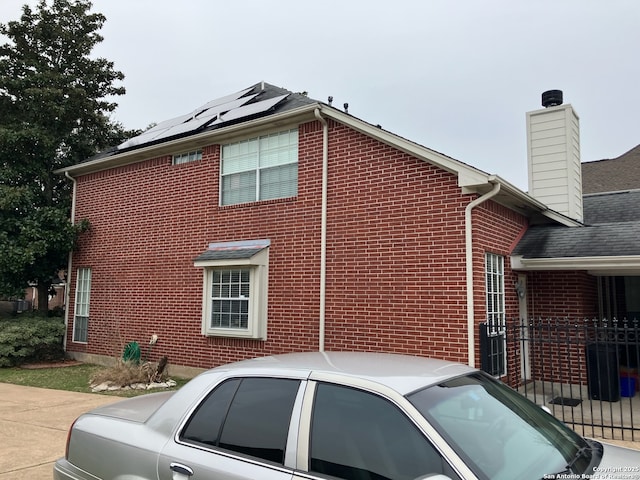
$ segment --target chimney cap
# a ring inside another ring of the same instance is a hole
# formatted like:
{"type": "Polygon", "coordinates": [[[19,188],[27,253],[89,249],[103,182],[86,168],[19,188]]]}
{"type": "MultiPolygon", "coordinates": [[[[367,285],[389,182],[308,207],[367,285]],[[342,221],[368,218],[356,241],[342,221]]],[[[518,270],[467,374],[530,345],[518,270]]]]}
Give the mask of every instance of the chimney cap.
{"type": "Polygon", "coordinates": [[[563,104],[563,92],[560,90],[549,90],[542,93],[542,107],[548,108],[554,106],[558,106],[563,104]]]}

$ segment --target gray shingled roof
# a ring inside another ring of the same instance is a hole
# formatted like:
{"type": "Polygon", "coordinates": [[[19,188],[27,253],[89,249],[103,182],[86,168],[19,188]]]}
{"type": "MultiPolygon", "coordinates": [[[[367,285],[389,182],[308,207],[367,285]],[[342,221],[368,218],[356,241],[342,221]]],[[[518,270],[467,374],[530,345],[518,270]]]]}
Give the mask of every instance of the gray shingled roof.
{"type": "Polygon", "coordinates": [[[640,190],[629,191],[604,194],[587,195],[583,197],[583,203],[584,223],[588,225],[607,223],[636,222],[640,221],[640,190]]]}
{"type": "Polygon", "coordinates": [[[585,227],[572,227],[543,225],[530,227],[512,253],[514,255],[521,255],[525,258],[556,258],[581,257],[617,256],[640,255],[640,191],[632,191],[584,196],[584,209],[585,227]]]}
{"type": "Polygon", "coordinates": [[[210,243],[208,249],[196,258],[194,262],[200,262],[216,260],[247,259],[252,257],[270,245],[270,240],[265,239],[254,240],[230,242],[210,243]]]}
{"type": "Polygon", "coordinates": [[[640,222],[627,222],[615,224],[603,224],[585,227],[537,226],[529,228],[512,253],[514,255],[520,255],[526,258],[556,258],[579,257],[618,256],[640,255],[640,222]]]}
{"type": "Polygon", "coordinates": [[[636,189],[640,189],[640,144],[622,155],[614,159],[608,159],[582,163],[582,182],[583,194],[588,194],[600,192],[607,192],[636,189]]]}

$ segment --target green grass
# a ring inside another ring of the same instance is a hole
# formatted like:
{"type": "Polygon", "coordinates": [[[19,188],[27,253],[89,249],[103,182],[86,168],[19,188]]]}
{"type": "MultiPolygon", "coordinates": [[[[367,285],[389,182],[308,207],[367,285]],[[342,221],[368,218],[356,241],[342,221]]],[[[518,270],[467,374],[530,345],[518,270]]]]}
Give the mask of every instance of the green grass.
{"type": "MultiPolygon", "coordinates": [[[[89,364],[81,364],[81,365],[62,367],[30,369],[17,367],[5,368],[0,368],[0,383],[6,383],[43,388],[87,393],[91,393],[91,389],[89,385],[90,378],[99,371],[105,369],[105,367],[89,364]]],[[[145,391],[116,391],[105,393],[109,395],[124,396],[128,397],[148,393],[160,391],[156,389],[145,391]]],[[[177,382],[177,386],[172,389],[174,390],[185,384],[189,380],[171,377],[177,382]]]]}

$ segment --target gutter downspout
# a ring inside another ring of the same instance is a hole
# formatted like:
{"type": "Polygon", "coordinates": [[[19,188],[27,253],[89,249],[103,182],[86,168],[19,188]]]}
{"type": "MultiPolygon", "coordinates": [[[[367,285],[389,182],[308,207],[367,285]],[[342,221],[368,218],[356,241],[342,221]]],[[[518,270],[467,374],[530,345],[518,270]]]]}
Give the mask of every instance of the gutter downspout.
{"type": "Polygon", "coordinates": [[[321,247],[320,270],[320,294],[319,317],[319,351],[324,353],[325,347],[325,322],[326,300],[326,259],[327,237],[327,202],[328,164],[328,123],[322,116],[318,107],[314,112],[315,116],[323,127],[323,143],[322,178],[321,228],[321,247]]]}
{"type": "Polygon", "coordinates": [[[465,209],[465,216],[466,278],[467,302],[467,317],[469,366],[475,368],[475,330],[474,309],[473,268],[473,254],[472,231],[472,210],[477,206],[485,202],[499,193],[501,186],[493,175],[488,180],[493,186],[492,190],[476,199],[468,204],[465,209]]]}
{"type": "MultiPolygon", "coordinates": [[[[67,275],[67,279],[65,291],[65,314],[64,318],[65,330],[65,334],[63,340],[63,351],[66,352],[68,327],[69,323],[69,301],[71,284],[70,283],[72,267],[72,262],[73,250],[71,250],[68,256],[67,275]]],[[[76,192],[77,182],[75,178],[70,175],[66,170],[65,172],[65,177],[69,179],[73,183],[72,198],[72,203],[70,217],[70,221],[72,225],[75,223],[76,197],[76,192]]]]}

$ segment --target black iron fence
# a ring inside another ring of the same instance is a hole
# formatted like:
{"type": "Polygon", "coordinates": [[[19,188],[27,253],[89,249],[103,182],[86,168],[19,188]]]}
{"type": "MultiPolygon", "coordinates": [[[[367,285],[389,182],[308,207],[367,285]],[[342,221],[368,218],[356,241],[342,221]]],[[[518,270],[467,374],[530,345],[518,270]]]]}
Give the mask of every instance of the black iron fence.
{"type": "Polygon", "coordinates": [[[640,441],[640,322],[636,320],[577,320],[565,319],[536,319],[508,321],[504,325],[480,324],[481,368],[505,382],[538,404],[548,407],[554,415],[583,435],[608,439],[640,441]]]}

